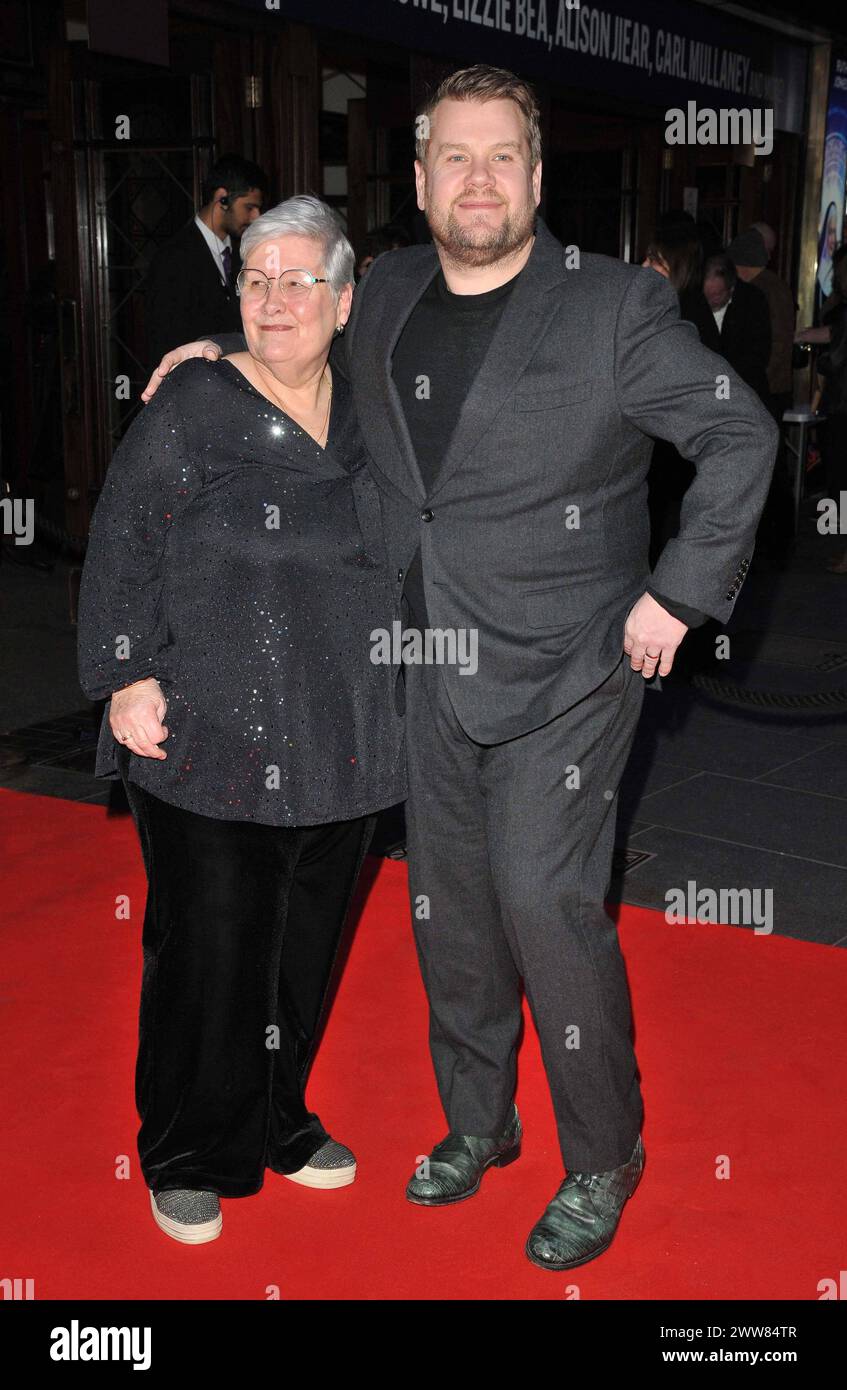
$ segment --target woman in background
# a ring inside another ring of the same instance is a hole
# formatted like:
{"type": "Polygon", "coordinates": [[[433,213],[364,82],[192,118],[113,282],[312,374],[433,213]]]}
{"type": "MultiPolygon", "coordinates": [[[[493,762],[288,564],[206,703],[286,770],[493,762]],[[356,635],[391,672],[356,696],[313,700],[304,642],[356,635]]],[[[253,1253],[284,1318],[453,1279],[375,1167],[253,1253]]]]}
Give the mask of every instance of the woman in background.
{"type": "MultiPolygon", "coordinates": [[[[833,294],[824,318],[830,335],[828,344],[815,365],[822,381],[821,410],[826,415],[824,455],[826,466],[828,496],[838,504],[842,493],[847,494],[847,244],[836,249],[832,259],[833,294]]],[[[827,567],[832,573],[847,575],[847,550],[827,567]]]]}
{"type": "MultiPolygon", "coordinates": [[[[693,323],[703,341],[703,326],[711,315],[702,291],[702,250],[694,222],[686,222],[657,232],[646,247],[642,265],[663,275],[677,292],[681,317],[693,323]]],[[[651,536],[649,556],[650,565],[654,568],[665,545],[679,530],[682,499],[695,475],[694,465],[682,457],[669,441],[655,440],[648,480],[648,504],[650,516],[651,536]]]]}

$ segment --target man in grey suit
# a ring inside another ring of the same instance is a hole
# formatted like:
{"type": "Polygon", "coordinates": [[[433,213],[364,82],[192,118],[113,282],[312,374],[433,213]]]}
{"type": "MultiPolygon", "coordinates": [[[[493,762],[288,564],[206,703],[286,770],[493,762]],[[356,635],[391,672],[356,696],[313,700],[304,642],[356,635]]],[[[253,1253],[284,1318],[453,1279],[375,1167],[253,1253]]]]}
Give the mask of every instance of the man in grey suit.
{"type": "MultiPolygon", "coordinates": [[[[729,617],[746,572],[775,457],[777,429],[752,393],[679,316],[676,296],[657,273],[562,247],[536,214],[542,185],[538,109],[528,84],[503,70],[477,66],[448,77],[418,117],[417,190],[434,242],[377,258],[356,293],[346,335],[330,361],[351,375],[363,433],[381,489],[388,557],[405,613],[417,628],[477,634],[476,669],[453,662],[403,665],[411,791],[407,807],[410,896],[418,955],[430,1006],[430,1048],[449,1131],[407,1184],[408,1200],[426,1206],[456,1202],[475,1194],[487,1168],[519,1157],[521,1127],[514,1100],[522,979],[542,1048],[567,1175],[529,1235],[525,1253],[540,1267],[568,1270],[606,1250],[643,1169],[642,1107],[625,970],[614,923],[606,912],[618,788],[643,700],[643,677],[667,673],[688,625],[729,617]],[[669,439],[698,470],[685,498],[680,530],[649,574],[646,478],[654,435],[669,439]]],[[[162,372],[198,345],[164,359],[162,372]]]]}

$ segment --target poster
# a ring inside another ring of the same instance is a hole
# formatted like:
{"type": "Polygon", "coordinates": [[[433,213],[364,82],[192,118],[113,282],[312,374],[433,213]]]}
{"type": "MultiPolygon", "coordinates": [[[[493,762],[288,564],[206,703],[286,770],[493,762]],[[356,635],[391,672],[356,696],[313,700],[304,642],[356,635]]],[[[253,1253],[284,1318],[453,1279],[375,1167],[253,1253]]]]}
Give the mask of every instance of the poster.
{"type": "Polygon", "coordinates": [[[815,300],[818,311],[832,291],[832,257],[836,248],[845,241],[845,183],[847,179],[847,55],[836,51],[834,55],[826,127],[818,238],[817,272],[815,300]]]}

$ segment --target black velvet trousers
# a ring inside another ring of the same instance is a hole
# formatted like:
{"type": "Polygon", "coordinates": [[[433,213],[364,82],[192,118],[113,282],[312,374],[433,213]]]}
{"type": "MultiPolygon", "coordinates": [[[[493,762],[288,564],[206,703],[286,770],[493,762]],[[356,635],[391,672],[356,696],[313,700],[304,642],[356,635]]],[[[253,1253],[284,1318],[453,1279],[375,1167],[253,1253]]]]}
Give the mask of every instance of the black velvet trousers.
{"type": "Polygon", "coordinates": [[[142,937],[143,962],[135,1088],[139,1116],[138,1153],[145,1181],[152,1190],[212,1190],[224,1197],[248,1196],[262,1188],[265,1168],[288,1174],[302,1167],[329,1137],[319,1118],[305,1107],[305,1086],[332,969],[356,881],[375,826],[375,815],[310,827],[282,827],[206,817],[165,802],[127,780],[128,751],[121,746],[116,757],[139,837],[149,885],[142,937]]]}

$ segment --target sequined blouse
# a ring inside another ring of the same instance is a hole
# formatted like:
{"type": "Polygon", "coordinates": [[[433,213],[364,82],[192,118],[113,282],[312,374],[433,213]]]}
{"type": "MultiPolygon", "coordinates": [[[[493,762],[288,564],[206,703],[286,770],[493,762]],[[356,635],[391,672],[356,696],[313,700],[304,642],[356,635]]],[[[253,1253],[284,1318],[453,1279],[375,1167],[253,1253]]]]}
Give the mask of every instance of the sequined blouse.
{"type": "MultiPolygon", "coordinates": [[[[93,515],[79,598],[78,663],[82,691],[95,701],[148,674],[158,678],[168,703],[164,760],[130,754],[128,779],[166,801],[210,817],[303,826],[356,817],[395,803],[406,796],[401,719],[394,702],[396,667],[372,661],[375,634],[400,617],[385,565],[378,492],[369,472],[347,381],[336,369],[326,449],[259,392],[232,362],[193,359],[173,370],[135,419],[113,456],[93,515]]],[[[103,716],[94,771],[99,777],[119,777],[107,703],[103,716]]]]}

